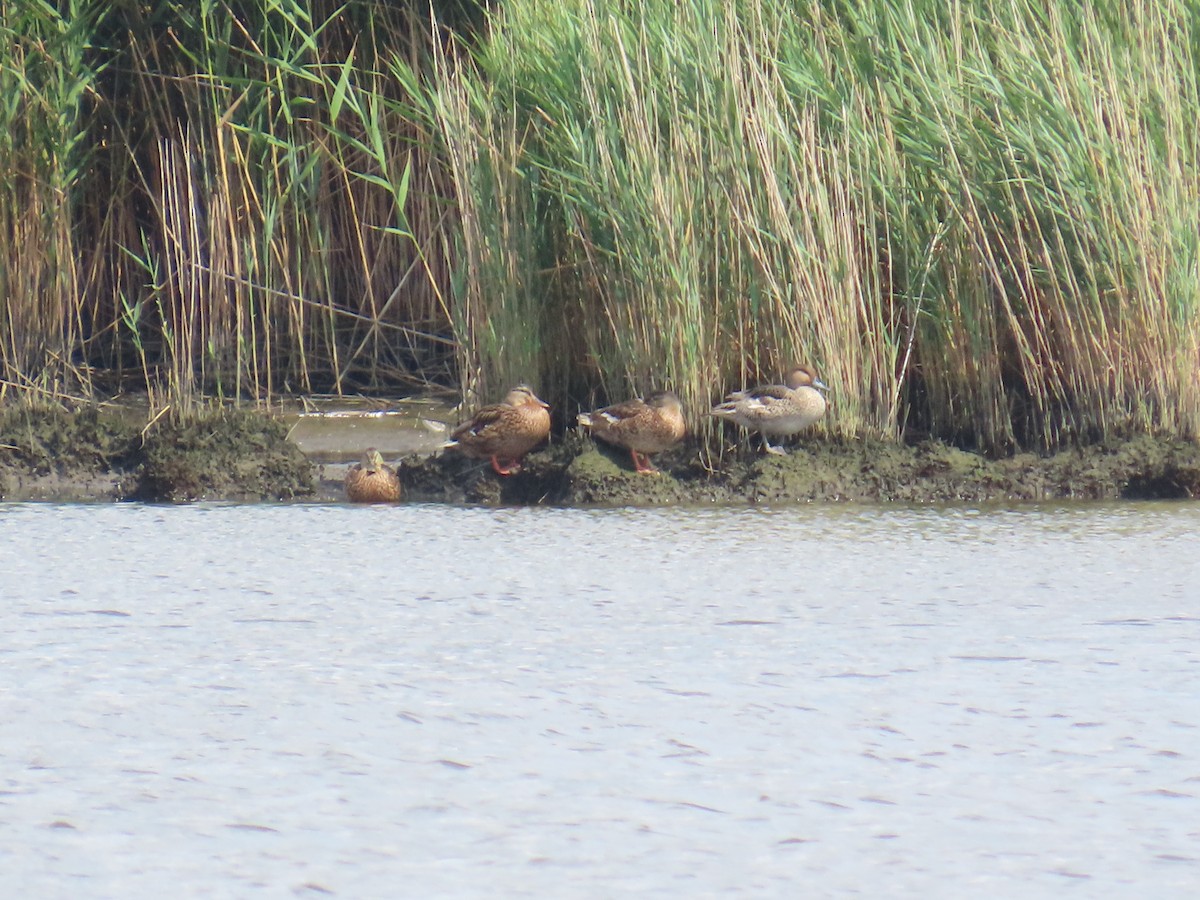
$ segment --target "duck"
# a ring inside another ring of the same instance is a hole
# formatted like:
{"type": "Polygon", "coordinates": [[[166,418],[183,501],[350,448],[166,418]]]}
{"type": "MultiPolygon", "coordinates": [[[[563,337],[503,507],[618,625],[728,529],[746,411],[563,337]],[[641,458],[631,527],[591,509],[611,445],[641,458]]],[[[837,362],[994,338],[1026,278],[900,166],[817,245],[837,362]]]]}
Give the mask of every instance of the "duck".
{"type": "Polygon", "coordinates": [[[548,437],[550,428],[549,405],[537,397],[528,385],[521,384],[509,391],[501,402],[483,407],[472,418],[455,429],[444,447],[457,448],[467,456],[479,459],[490,459],[493,470],[503,477],[519,472],[521,458],[548,437]]]}
{"type": "Polygon", "coordinates": [[[677,444],[687,433],[681,402],[673,392],[661,390],[649,394],[645,399],[636,398],[590,412],[578,414],[578,423],[595,437],[606,442],[629,450],[636,472],[646,474],[656,474],[660,471],[649,461],[649,454],[660,452],[677,444]]]}
{"type": "Polygon", "coordinates": [[[353,502],[369,503],[397,502],[401,497],[401,488],[399,478],[395,469],[384,464],[382,456],[378,450],[372,447],[365,451],[361,461],[350,467],[346,474],[344,484],[348,499],[353,502]]]}
{"type": "Polygon", "coordinates": [[[817,377],[815,370],[807,364],[798,364],[789,370],[783,384],[763,385],[729,394],[724,401],[711,409],[709,415],[729,421],[760,434],[765,452],[773,454],[787,455],[782,446],[771,444],[768,435],[785,436],[799,432],[817,422],[826,412],[827,402],[823,393],[830,389],[817,377]]]}

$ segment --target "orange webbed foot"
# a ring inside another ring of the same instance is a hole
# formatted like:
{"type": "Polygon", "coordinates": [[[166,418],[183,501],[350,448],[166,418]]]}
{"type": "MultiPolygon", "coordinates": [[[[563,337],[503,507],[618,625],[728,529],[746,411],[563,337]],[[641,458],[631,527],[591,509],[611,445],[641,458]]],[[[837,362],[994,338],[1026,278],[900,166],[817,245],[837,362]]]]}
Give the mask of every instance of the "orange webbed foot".
{"type": "Polygon", "coordinates": [[[636,472],[643,474],[660,474],[659,470],[654,467],[650,461],[647,455],[631,450],[631,455],[635,468],[636,472]]]}
{"type": "Polygon", "coordinates": [[[491,464],[495,472],[502,476],[508,476],[520,471],[521,466],[519,460],[510,459],[503,461],[507,464],[502,466],[498,457],[494,454],[491,458],[491,464]]]}

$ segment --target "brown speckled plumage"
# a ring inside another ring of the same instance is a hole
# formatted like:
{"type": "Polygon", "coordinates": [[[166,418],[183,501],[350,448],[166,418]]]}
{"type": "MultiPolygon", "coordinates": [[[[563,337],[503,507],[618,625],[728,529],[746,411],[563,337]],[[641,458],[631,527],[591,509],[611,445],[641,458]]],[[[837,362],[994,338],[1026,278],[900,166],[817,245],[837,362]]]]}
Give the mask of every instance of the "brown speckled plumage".
{"type": "Polygon", "coordinates": [[[483,407],[469,420],[454,430],[445,447],[456,447],[471,458],[490,459],[494,471],[504,476],[519,471],[521,458],[548,437],[550,426],[549,406],[538,398],[528,386],[520,385],[509,392],[501,403],[483,407]]]}
{"type": "Polygon", "coordinates": [[[644,399],[636,398],[588,413],[581,413],[578,417],[579,424],[588,429],[593,436],[608,443],[628,449],[637,473],[657,473],[648,458],[649,454],[660,452],[677,444],[687,433],[681,404],[677,396],[669,391],[656,391],[644,399]]]}
{"type": "Polygon", "coordinates": [[[344,485],[348,497],[351,502],[374,503],[394,502],[400,500],[401,488],[398,476],[394,469],[384,464],[381,454],[374,448],[368,448],[361,461],[353,465],[346,473],[344,485]]]}

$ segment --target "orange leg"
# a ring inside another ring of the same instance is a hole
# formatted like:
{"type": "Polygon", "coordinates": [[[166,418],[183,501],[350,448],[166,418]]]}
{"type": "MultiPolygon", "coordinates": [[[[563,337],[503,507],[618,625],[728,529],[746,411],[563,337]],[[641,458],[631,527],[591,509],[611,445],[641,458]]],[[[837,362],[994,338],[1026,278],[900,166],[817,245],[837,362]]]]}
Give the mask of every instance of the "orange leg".
{"type": "Polygon", "coordinates": [[[654,467],[647,456],[631,449],[631,455],[635,468],[638,473],[649,474],[659,474],[659,470],[654,467]]]}
{"type": "Polygon", "coordinates": [[[491,461],[491,465],[496,473],[502,476],[507,476],[515,473],[520,470],[520,464],[518,460],[512,459],[505,460],[506,466],[502,466],[497,456],[492,454],[491,461]]]}

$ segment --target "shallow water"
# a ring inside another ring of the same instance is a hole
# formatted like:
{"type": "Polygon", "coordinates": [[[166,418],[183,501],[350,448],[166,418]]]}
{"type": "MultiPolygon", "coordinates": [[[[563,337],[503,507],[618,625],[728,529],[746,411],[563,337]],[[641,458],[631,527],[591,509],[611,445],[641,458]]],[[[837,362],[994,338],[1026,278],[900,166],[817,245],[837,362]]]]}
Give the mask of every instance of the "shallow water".
{"type": "Polygon", "coordinates": [[[578,510],[318,505],[0,505],[0,662],[5,680],[0,702],[0,897],[304,896],[767,896],[1190,897],[1200,884],[1200,505],[1131,505],[977,510],[826,506],[768,510],[578,510]]]}

